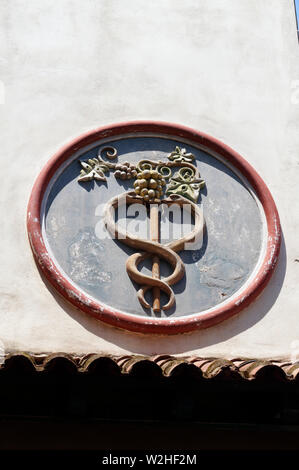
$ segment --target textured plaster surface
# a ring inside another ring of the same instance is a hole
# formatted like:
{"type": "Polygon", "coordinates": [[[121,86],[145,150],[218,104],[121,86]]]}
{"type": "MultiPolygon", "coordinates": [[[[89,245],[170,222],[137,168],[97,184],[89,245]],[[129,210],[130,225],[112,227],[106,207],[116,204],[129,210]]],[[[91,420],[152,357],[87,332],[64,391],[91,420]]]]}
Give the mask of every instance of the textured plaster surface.
{"type": "Polygon", "coordinates": [[[299,48],[292,0],[185,0],[161,0],[99,1],[3,0],[0,5],[0,149],[2,172],[0,191],[1,223],[0,338],[8,352],[13,350],[118,354],[128,353],[197,355],[202,356],[287,358],[299,352],[298,292],[299,276],[298,232],[299,228],[298,181],[299,171],[299,93],[295,92],[299,81],[299,48]],[[27,203],[34,180],[45,163],[61,146],[81,133],[104,124],[135,119],[162,120],[184,124],[210,134],[226,143],[244,156],[262,176],[272,192],[280,213],[284,238],[278,267],[267,288],[251,307],[234,318],[209,329],[175,337],[147,336],[117,330],[88,317],[67,304],[44,283],[35,265],[28,243],[25,224],[27,203]]]}

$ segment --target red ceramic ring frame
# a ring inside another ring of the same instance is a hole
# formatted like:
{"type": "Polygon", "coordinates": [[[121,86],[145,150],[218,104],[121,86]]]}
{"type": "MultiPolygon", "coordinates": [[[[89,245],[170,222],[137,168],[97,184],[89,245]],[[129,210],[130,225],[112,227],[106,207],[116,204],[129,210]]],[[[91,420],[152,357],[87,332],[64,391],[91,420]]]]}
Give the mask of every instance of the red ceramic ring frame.
{"type": "Polygon", "coordinates": [[[281,236],[279,217],[274,201],[267,187],[262,179],[246,160],[233,150],[216,139],[187,127],[162,122],[142,121],[127,122],[102,127],[82,135],[64,147],[50,159],[39,175],[33,187],[28,206],[27,217],[27,226],[30,243],[36,262],[47,279],[64,298],[76,307],[102,321],[116,327],[143,333],[168,334],[175,334],[212,326],[238,313],[250,304],[261,292],[268,282],[276,265],[280,248],[281,236]],[[112,138],[125,134],[139,134],[146,133],[186,139],[190,142],[205,147],[223,157],[246,178],[253,188],[264,210],[268,234],[265,255],[258,271],[248,286],[223,305],[216,306],[205,313],[200,313],[172,319],[135,316],[103,305],[87,296],[67,280],[55,265],[46,248],[41,229],[41,207],[44,195],[50,180],[61,165],[79,149],[103,139],[112,138]]]}

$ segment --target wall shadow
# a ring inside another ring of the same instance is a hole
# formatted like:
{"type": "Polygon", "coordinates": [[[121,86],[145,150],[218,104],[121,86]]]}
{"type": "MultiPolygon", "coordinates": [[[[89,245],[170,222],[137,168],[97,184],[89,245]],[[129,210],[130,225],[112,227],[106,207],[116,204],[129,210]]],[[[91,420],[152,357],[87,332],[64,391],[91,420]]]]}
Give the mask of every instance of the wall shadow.
{"type": "Polygon", "coordinates": [[[161,335],[146,335],[138,333],[129,332],[109,326],[100,321],[93,318],[77,309],[67,302],[45,279],[41,272],[40,274],[48,290],[55,298],[60,307],[79,324],[94,335],[129,352],[147,355],[166,354],[181,354],[218,344],[234,337],[250,328],[259,322],[269,311],[275,303],[281,290],[285,276],[286,270],[286,249],[283,234],[282,235],[281,249],[277,266],[268,284],[260,296],[250,306],[234,317],[208,329],[195,331],[195,332],[173,336],[161,335]]]}

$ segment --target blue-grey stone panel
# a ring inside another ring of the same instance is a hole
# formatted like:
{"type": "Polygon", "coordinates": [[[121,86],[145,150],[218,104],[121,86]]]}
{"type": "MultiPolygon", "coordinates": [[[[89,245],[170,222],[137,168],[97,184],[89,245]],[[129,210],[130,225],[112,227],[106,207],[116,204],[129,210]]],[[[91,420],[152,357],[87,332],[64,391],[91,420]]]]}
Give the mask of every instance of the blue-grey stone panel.
{"type": "MultiPolygon", "coordinates": [[[[233,171],[214,157],[190,145],[169,139],[149,137],[132,137],[108,143],[118,148],[118,161],[127,161],[135,163],[142,159],[165,159],[177,144],[196,156],[196,164],[206,185],[202,192],[198,203],[202,206],[206,224],[201,249],[185,251],[181,255],[186,267],[186,276],[173,287],[176,297],[176,305],[171,311],[162,312],[162,316],[177,316],[188,315],[208,309],[227,299],[239,289],[249,277],[257,263],[262,245],[262,223],[260,211],[254,198],[246,186],[233,171]]],[[[154,314],[141,307],[136,295],[137,286],[132,283],[127,274],[125,266],[127,258],[133,251],[121,242],[113,240],[107,235],[105,239],[98,238],[97,224],[100,229],[101,218],[96,209],[100,204],[104,204],[113,196],[132,188],[133,180],[123,182],[115,178],[111,172],[106,182],[93,182],[78,183],[77,179],[80,171],[79,160],[96,157],[99,146],[97,146],[69,164],[55,182],[49,194],[45,210],[45,233],[51,252],[69,278],[84,291],[103,303],[130,313],[146,316],[154,314]]],[[[163,262],[161,266],[162,275],[170,271],[163,262]]],[[[149,272],[150,265],[146,262],[143,269],[149,272]]]]}

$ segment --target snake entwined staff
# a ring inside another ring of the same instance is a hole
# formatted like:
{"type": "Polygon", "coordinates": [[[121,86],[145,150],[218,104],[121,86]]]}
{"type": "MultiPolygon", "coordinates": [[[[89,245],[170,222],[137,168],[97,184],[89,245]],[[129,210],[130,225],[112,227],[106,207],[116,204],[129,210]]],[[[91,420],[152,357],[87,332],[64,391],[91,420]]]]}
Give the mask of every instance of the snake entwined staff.
{"type": "Polygon", "coordinates": [[[197,203],[200,190],[206,183],[201,179],[197,167],[191,162],[195,159],[193,155],[178,147],[169,155],[167,162],[148,160],[141,160],[136,165],[128,162],[120,163],[114,163],[103,160],[101,153],[105,152],[108,159],[113,161],[117,156],[117,150],[113,147],[102,147],[98,153],[98,157],[80,162],[83,168],[78,181],[82,182],[94,179],[101,181],[107,181],[104,173],[110,170],[114,171],[114,176],[123,180],[134,178],[134,190],[113,197],[106,205],[104,216],[104,223],[110,234],[138,252],[132,254],[127,260],[126,267],[129,277],[140,286],[137,294],[140,302],[146,309],[151,307],[145,296],[146,292],[151,289],[153,299],[152,308],[155,313],[172,308],[175,302],[175,296],[171,286],[175,284],[182,279],[185,273],[185,266],[177,252],[183,250],[186,243],[194,242],[202,234],[204,223],[203,215],[197,203]],[[177,240],[172,241],[164,245],[160,243],[159,207],[162,203],[168,206],[175,204],[190,211],[194,218],[194,226],[190,233],[177,240]],[[122,205],[130,205],[142,202],[149,210],[150,218],[150,240],[141,239],[132,235],[115,222],[115,210],[122,205]],[[147,275],[139,271],[138,267],[141,262],[150,258],[152,262],[152,276],[147,275]],[[161,259],[170,264],[173,270],[170,275],[161,279],[160,274],[160,263],[161,259]],[[167,303],[161,306],[160,295],[162,290],[168,297],[167,303]],[[172,175],[172,169],[176,167],[180,169],[172,175]],[[164,198],[164,192],[168,197],[164,198]],[[165,180],[169,180],[167,185],[165,180]]]}

